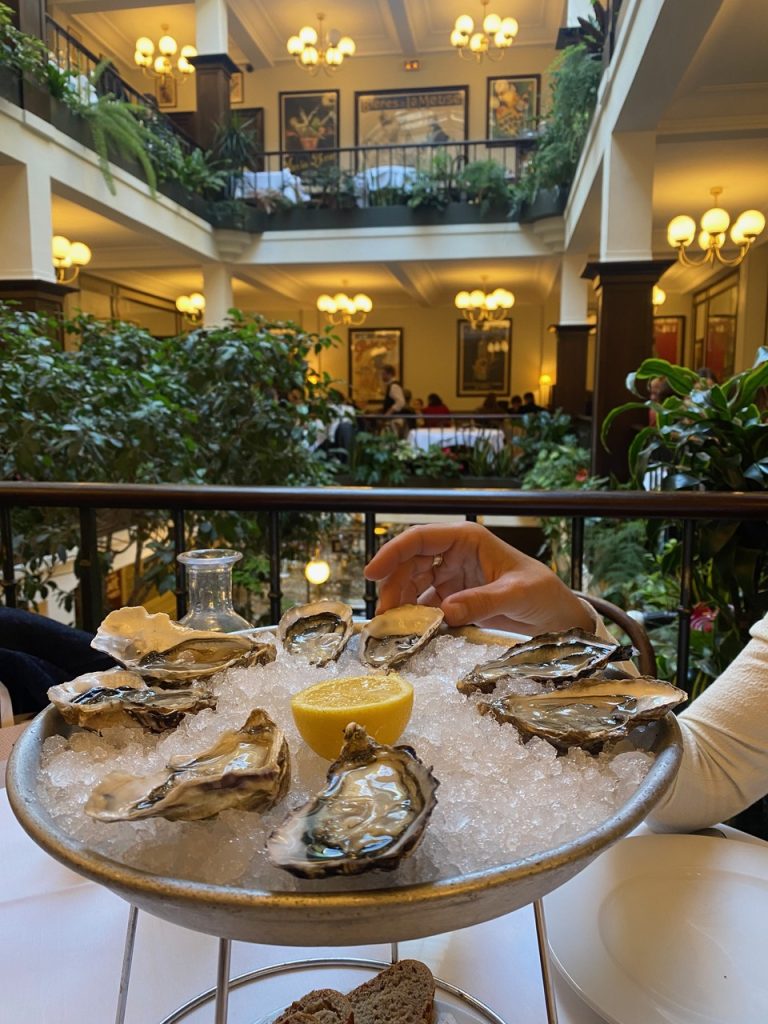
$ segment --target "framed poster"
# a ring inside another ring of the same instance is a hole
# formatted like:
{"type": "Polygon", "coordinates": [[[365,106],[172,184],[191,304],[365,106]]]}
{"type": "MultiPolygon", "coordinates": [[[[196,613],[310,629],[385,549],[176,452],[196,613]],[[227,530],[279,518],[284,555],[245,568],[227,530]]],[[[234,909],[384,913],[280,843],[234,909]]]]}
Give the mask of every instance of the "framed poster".
{"type": "Polygon", "coordinates": [[[232,74],[230,78],[230,104],[233,105],[244,103],[244,74],[241,70],[232,74]]]}
{"type": "Polygon", "coordinates": [[[381,90],[355,93],[355,146],[390,145],[401,145],[421,143],[442,143],[464,141],[467,137],[467,119],[468,85],[417,89],[381,90]]]}
{"type": "Polygon", "coordinates": [[[704,365],[712,371],[718,381],[722,381],[733,375],[735,362],[736,324],[736,314],[709,314],[707,321],[707,331],[705,340],[704,359],[704,365]]]}
{"type": "Polygon", "coordinates": [[[177,84],[175,78],[170,75],[165,75],[156,81],[156,94],[157,104],[159,109],[168,109],[177,107],[177,84]]]}
{"type": "Polygon", "coordinates": [[[349,374],[350,396],[361,409],[374,405],[379,405],[383,399],[383,387],[380,376],[381,368],[388,364],[395,368],[396,378],[402,382],[402,346],[403,332],[401,328],[349,328],[349,374]]]}
{"type": "Polygon", "coordinates": [[[520,76],[492,77],[487,78],[487,139],[494,141],[514,140],[526,132],[533,132],[536,128],[539,114],[540,94],[540,75],[520,76]]]}
{"type": "Polygon", "coordinates": [[[468,320],[458,320],[457,355],[457,396],[468,396],[490,394],[505,395],[509,393],[510,381],[512,320],[508,319],[482,322],[478,327],[473,327],[468,320]]]}
{"type": "Polygon", "coordinates": [[[280,148],[286,155],[282,162],[292,170],[338,162],[338,152],[324,152],[339,149],[339,90],[327,90],[323,91],[279,92],[280,134],[280,148]]]}
{"type": "Polygon", "coordinates": [[[659,316],[653,318],[653,353],[655,357],[661,358],[677,365],[681,365],[684,350],[685,316],[659,316]]]}

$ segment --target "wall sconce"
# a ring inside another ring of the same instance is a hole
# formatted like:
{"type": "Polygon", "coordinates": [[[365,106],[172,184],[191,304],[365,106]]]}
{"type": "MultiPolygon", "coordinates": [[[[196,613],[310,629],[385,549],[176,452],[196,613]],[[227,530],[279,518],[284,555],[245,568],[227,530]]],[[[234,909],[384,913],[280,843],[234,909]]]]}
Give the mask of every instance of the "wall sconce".
{"type": "Polygon", "coordinates": [[[696,237],[696,224],[692,217],[685,215],[677,215],[668,223],[667,236],[669,245],[677,250],[679,262],[692,267],[718,262],[728,266],[737,266],[742,262],[755,239],[765,228],[765,218],[759,210],[748,210],[741,213],[731,228],[730,237],[739,250],[736,256],[728,258],[721,251],[726,241],[726,236],[730,223],[730,216],[727,211],[716,204],[723,189],[718,187],[710,189],[715,205],[704,213],[700,220],[700,231],[698,235],[698,243],[704,254],[700,260],[693,260],[687,255],[686,248],[690,246],[696,237]]]}
{"type": "Polygon", "coordinates": [[[539,386],[542,398],[544,398],[544,390],[546,387],[546,406],[549,406],[551,398],[551,389],[553,382],[552,376],[546,372],[539,375],[539,386]]]}
{"type": "Polygon", "coordinates": [[[70,242],[65,236],[55,235],[52,239],[52,261],[55,269],[57,284],[72,284],[77,278],[81,267],[85,266],[92,260],[92,254],[90,248],[82,242],[70,242]]]}
{"type": "Polygon", "coordinates": [[[189,295],[183,295],[178,297],[175,304],[177,309],[188,323],[193,326],[198,326],[202,323],[206,305],[205,297],[200,293],[194,292],[189,295]]]}
{"type": "Polygon", "coordinates": [[[661,306],[666,300],[666,292],[657,285],[654,285],[652,291],[652,304],[654,308],[661,306]]]}

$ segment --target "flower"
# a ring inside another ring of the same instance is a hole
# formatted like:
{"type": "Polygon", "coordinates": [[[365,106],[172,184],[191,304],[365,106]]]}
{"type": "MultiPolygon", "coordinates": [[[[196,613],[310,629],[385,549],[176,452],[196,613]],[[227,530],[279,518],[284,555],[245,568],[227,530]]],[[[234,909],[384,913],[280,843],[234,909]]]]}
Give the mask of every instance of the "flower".
{"type": "Polygon", "coordinates": [[[700,601],[693,607],[690,621],[691,629],[704,632],[711,632],[713,628],[713,623],[718,613],[718,609],[714,608],[700,601]]]}
{"type": "Polygon", "coordinates": [[[576,483],[582,483],[586,481],[589,477],[589,471],[585,468],[580,468],[576,473],[574,478],[576,483]]]}

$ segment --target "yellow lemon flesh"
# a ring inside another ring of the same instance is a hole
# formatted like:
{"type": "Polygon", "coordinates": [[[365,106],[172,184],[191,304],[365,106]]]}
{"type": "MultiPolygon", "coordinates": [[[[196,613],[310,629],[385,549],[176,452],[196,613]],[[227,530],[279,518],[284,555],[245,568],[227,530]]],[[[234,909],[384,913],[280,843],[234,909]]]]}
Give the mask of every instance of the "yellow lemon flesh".
{"type": "Polygon", "coordinates": [[[405,728],[411,716],[413,704],[413,686],[397,673],[331,679],[312,685],[292,697],[291,705],[295,723],[303,739],[318,755],[333,761],[342,749],[344,728],[353,721],[363,726],[371,737],[379,743],[390,745],[397,740],[405,728]]]}

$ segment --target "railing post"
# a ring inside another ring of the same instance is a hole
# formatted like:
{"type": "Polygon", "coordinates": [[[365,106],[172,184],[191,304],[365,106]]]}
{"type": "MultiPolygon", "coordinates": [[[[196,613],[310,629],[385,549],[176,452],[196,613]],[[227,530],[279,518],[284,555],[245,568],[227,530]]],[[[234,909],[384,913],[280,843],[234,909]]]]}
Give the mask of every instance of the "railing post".
{"type": "Polygon", "coordinates": [[[81,507],[79,512],[80,522],[80,545],[77,563],[77,572],[80,588],[82,627],[85,631],[96,632],[103,615],[101,571],[99,561],[96,515],[95,509],[81,507]]]}
{"type": "Polygon", "coordinates": [[[281,562],[280,525],[279,512],[272,510],[268,514],[268,542],[270,565],[270,587],[269,596],[271,621],[275,624],[279,622],[282,613],[281,608],[281,578],[280,574],[281,562]]]}
{"type": "Polygon", "coordinates": [[[17,607],[16,596],[15,567],[13,549],[13,535],[10,508],[4,507],[0,511],[0,549],[2,549],[2,582],[5,605],[10,608],[17,607]]]}
{"type": "Polygon", "coordinates": [[[694,521],[686,518],[683,522],[683,532],[680,601],[678,609],[677,681],[677,685],[688,691],[688,677],[691,609],[693,548],[694,538],[694,521]]]}
{"type": "Polygon", "coordinates": [[[186,613],[186,574],[184,565],[178,560],[178,556],[186,549],[186,543],[185,514],[183,509],[177,508],[172,510],[172,516],[175,564],[175,588],[177,619],[181,619],[186,613]]]}
{"type": "MultiPolygon", "coordinates": [[[[367,512],[364,515],[364,531],[365,563],[367,564],[376,552],[376,541],[375,526],[376,518],[375,513],[367,512]]],[[[366,579],[364,593],[366,618],[374,618],[376,603],[376,585],[374,581],[366,579]]]]}
{"type": "Polygon", "coordinates": [[[582,591],[583,587],[583,565],[584,543],[584,517],[573,517],[571,521],[571,590],[582,591]]]}

